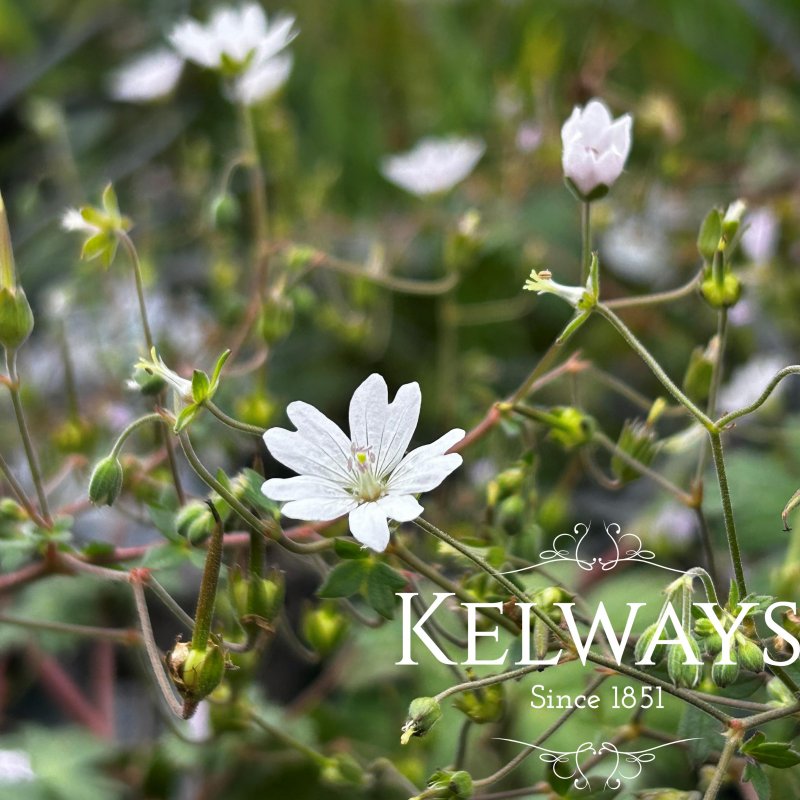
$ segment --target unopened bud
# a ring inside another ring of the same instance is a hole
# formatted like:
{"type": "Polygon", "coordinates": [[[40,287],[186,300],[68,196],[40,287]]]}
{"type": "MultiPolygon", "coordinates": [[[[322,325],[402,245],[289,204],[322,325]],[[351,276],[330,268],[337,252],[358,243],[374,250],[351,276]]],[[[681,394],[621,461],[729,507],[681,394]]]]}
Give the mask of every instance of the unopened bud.
{"type": "Polygon", "coordinates": [[[240,219],[240,208],[238,200],[229,192],[225,192],[218,195],[212,200],[211,207],[211,221],[213,226],[218,229],[224,228],[234,224],[240,219]]]}
{"type": "Polygon", "coordinates": [[[17,286],[13,288],[0,287],[0,344],[9,351],[15,351],[26,341],[33,329],[34,325],[33,314],[24,291],[21,287],[17,286]]]}
{"type": "Polygon", "coordinates": [[[402,728],[401,744],[406,745],[412,737],[424,737],[442,717],[441,705],[434,697],[420,697],[413,700],[409,707],[407,719],[402,728]]]}
{"type": "Polygon", "coordinates": [[[505,711],[505,692],[502,683],[497,683],[472,691],[462,692],[453,704],[472,721],[478,724],[483,724],[495,722],[502,718],[505,711]]]}
{"type": "Polygon", "coordinates": [[[440,770],[433,774],[427,782],[427,787],[422,793],[411,800],[469,800],[473,794],[473,782],[471,776],[463,770],[457,771],[440,770]]]}
{"type": "Polygon", "coordinates": [[[192,543],[200,542],[209,536],[215,527],[216,522],[207,504],[199,500],[191,500],[176,513],[175,522],[177,532],[192,543]]]}
{"type": "Polygon", "coordinates": [[[329,655],[340,645],[346,635],[348,628],[348,622],[333,605],[325,604],[318,607],[309,609],[305,614],[302,623],[303,634],[310,646],[322,657],[329,655]]]}
{"type": "Polygon", "coordinates": [[[363,769],[353,757],[347,754],[340,754],[327,759],[321,769],[320,776],[321,780],[325,785],[333,787],[343,787],[362,786],[365,782],[365,777],[363,769]]]}
{"type": "Polygon", "coordinates": [[[110,455],[96,464],[90,479],[88,493],[90,501],[96,505],[112,505],[121,493],[124,474],[122,465],[116,456],[110,455]]]}
{"type": "MultiPolygon", "coordinates": [[[[656,633],[658,625],[655,623],[646,628],[640,636],[636,643],[635,650],[635,660],[638,662],[642,660],[656,633]]],[[[652,653],[651,658],[654,664],[659,664],[664,658],[666,654],[666,645],[662,644],[657,644],[652,653]]]]}
{"type": "Polygon", "coordinates": [[[576,408],[572,407],[559,407],[551,410],[551,414],[556,419],[551,429],[551,437],[569,449],[583,445],[590,441],[595,431],[595,423],[593,419],[576,408]]]}
{"type": "Polygon", "coordinates": [[[262,337],[267,344],[272,344],[286,337],[292,329],[294,318],[294,305],[291,299],[282,295],[270,296],[263,304],[258,323],[258,329],[262,337]]]}
{"type": "Polygon", "coordinates": [[[526,513],[526,503],[523,497],[519,495],[513,495],[504,499],[500,504],[497,511],[497,523],[504,533],[510,536],[518,535],[523,530],[526,513]]]}
{"type": "Polygon", "coordinates": [[[777,706],[784,706],[786,707],[794,705],[796,699],[792,691],[777,677],[772,677],[766,685],[767,692],[771,698],[770,705],[777,706]]]}
{"type": "Polygon", "coordinates": [[[733,307],[741,297],[742,285],[738,278],[729,271],[723,274],[720,282],[712,275],[704,278],[700,286],[701,294],[711,307],[717,309],[733,307]]]}
{"type": "Polygon", "coordinates": [[[715,659],[712,665],[711,677],[716,686],[723,688],[735,682],[739,673],[739,665],[736,661],[734,655],[734,663],[730,664],[722,663],[722,652],[715,659]]]}
{"type": "MultiPolygon", "coordinates": [[[[649,425],[639,420],[626,420],[621,431],[617,445],[619,450],[647,466],[652,462],[657,452],[658,447],[655,433],[649,425]]],[[[641,476],[641,472],[635,467],[631,465],[615,452],[611,459],[611,469],[616,478],[622,483],[628,483],[641,476]]]]}
{"type": "MultiPolygon", "coordinates": [[[[702,669],[700,664],[683,663],[687,658],[687,654],[681,645],[671,645],[668,652],[667,661],[668,674],[677,687],[693,688],[700,680],[702,669]]],[[[692,654],[695,660],[700,660],[700,652],[696,641],[692,636],[688,637],[692,654]]]]}
{"type": "Polygon", "coordinates": [[[177,642],[165,659],[171,676],[179,692],[186,702],[190,715],[198,703],[212,692],[222,681],[226,665],[225,654],[216,642],[209,641],[205,650],[193,649],[189,643],[177,642]]]}
{"type": "Polygon", "coordinates": [[[526,473],[524,468],[520,466],[515,466],[502,471],[495,478],[500,496],[505,497],[518,493],[522,487],[524,482],[526,473]]]}
{"type": "Polygon", "coordinates": [[[762,648],[757,644],[746,638],[737,636],[736,641],[736,647],[738,655],[738,660],[741,667],[753,672],[762,672],[764,669],[764,656],[762,648]]]}

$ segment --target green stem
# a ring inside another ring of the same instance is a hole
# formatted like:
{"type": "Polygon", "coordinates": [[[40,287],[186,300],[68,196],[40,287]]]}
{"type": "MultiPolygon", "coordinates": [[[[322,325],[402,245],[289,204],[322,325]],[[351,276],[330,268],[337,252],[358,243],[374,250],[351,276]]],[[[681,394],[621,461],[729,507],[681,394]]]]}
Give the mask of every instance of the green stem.
{"type": "Polygon", "coordinates": [[[791,365],[780,370],[772,379],[757,400],[743,408],[727,414],[717,420],[716,424],[717,428],[721,430],[725,428],[734,420],[753,412],[765,403],[780,382],[787,376],[800,374],[800,365],[791,365]]]}
{"type": "Polygon", "coordinates": [[[193,650],[205,651],[208,645],[214,611],[219,576],[222,560],[222,552],[223,524],[212,502],[207,503],[215,519],[215,525],[209,542],[198,599],[191,645],[193,650]]]}
{"type": "Polygon", "coordinates": [[[531,672],[541,670],[541,665],[531,665],[479,679],[468,681],[449,687],[436,695],[434,699],[439,702],[455,694],[471,691],[495,684],[517,679],[523,677],[531,672]]]}
{"type": "Polygon", "coordinates": [[[595,306],[596,311],[613,325],[628,344],[642,359],[670,394],[696,418],[708,431],[715,430],[715,424],[700,408],[687,397],[669,377],[655,358],[650,353],[617,315],[601,302],[595,306]]]}
{"type": "Polygon", "coordinates": [[[669,303],[687,296],[695,292],[699,284],[702,273],[698,273],[689,282],[682,286],[675,289],[645,295],[608,300],[603,304],[608,308],[616,309],[637,307],[669,303]]]}
{"type": "Polygon", "coordinates": [[[0,454],[0,469],[10,486],[12,491],[33,521],[40,527],[45,528],[49,527],[49,523],[42,518],[23,487],[19,482],[4,458],[0,454]]]}
{"type": "Polygon", "coordinates": [[[16,626],[28,629],[33,629],[106,640],[126,645],[136,644],[139,640],[139,634],[136,630],[114,629],[53,621],[46,621],[20,618],[0,613],[0,623],[16,626]]]}
{"type": "Polygon", "coordinates": [[[740,597],[744,598],[747,594],[747,589],[735,524],[732,505],[726,472],[720,433],[716,431],[708,431],[711,442],[712,453],[716,469],[722,502],[722,506],[727,539],[736,582],[740,597]]]}
{"type": "Polygon", "coordinates": [[[583,201],[581,209],[582,254],[582,276],[581,285],[585,286],[589,278],[591,265],[591,203],[587,201],[583,201]]]}
{"type": "Polygon", "coordinates": [[[729,730],[725,745],[721,754],[711,782],[703,797],[703,800],[715,800],[726,777],[729,764],[737,749],[741,740],[741,734],[729,730]]]}
{"type": "Polygon", "coordinates": [[[251,711],[250,718],[252,722],[266,732],[273,736],[286,745],[302,753],[319,766],[323,766],[328,760],[324,755],[313,748],[290,735],[284,729],[265,720],[251,711]]]}
{"type": "Polygon", "coordinates": [[[205,400],[203,405],[210,413],[223,423],[232,429],[257,436],[263,436],[265,431],[263,428],[240,421],[228,415],[210,400],[205,400]]]}
{"type": "Polygon", "coordinates": [[[39,462],[31,438],[20,396],[20,382],[17,370],[16,352],[6,350],[6,364],[10,382],[7,384],[11,397],[13,408],[38,500],[41,513],[48,528],[52,526],[52,521],[39,462]]]}
{"type": "Polygon", "coordinates": [[[140,427],[153,422],[166,425],[166,421],[162,415],[156,412],[143,416],[132,422],[120,433],[111,451],[110,456],[116,458],[119,454],[127,438],[140,427]]]}

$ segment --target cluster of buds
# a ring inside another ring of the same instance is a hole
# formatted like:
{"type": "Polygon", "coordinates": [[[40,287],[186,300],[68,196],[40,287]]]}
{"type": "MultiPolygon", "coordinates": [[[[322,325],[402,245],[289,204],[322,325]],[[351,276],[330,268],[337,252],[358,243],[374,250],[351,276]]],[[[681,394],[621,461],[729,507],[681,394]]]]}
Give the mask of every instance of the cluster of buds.
{"type": "MultiPolygon", "coordinates": [[[[738,677],[741,668],[754,672],[761,672],[764,668],[764,657],[762,648],[741,632],[735,632],[731,644],[729,658],[725,658],[721,636],[712,623],[706,617],[695,621],[695,632],[702,642],[705,651],[714,657],[712,665],[711,676],[714,684],[720,687],[725,687],[735,682],[738,677]]],[[[726,613],[723,624],[732,622],[726,613]]]]}
{"type": "Polygon", "coordinates": [[[282,608],[285,595],[285,579],[283,573],[275,569],[266,577],[243,574],[238,568],[230,572],[228,585],[231,604],[239,619],[246,629],[250,626],[270,631],[282,608]]]}

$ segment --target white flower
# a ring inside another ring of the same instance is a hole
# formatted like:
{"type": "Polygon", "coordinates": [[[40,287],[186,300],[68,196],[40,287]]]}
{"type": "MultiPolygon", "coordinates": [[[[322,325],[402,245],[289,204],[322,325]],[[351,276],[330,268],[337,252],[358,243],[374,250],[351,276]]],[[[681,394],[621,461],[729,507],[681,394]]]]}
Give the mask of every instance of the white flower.
{"type": "MultiPolygon", "coordinates": [[[[756,357],[734,370],[728,383],[719,390],[719,406],[721,410],[730,411],[750,405],[758,399],[776,373],[789,363],[784,357],[777,354],[756,357]]],[[[782,381],[776,388],[771,396],[770,401],[787,386],[787,381],[782,381]]],[[[741,424],[743,420],[739,420],[736,424],[741,424]]]]}
{"type": "Polygon", "coordinates": [[[741,244],[742,250],[748,260],[756,264],[765,264],[772,260],[777,249],[779,230],[779,223],[778,219],[772,210],[766,207],[762,207],[752,211],[745,219],[745,229],[741,238],[741,244]]]}
{"type": "Polygon", "coordinates": [[[0,750],[0,785],[14,784],[33,781],[35,776],[29,755],[25,751],[19,750],[0,750]]]}
{"type": "Polygon", "coordinates": [[[178,82],[183,66],[182,58],[166,48],[162,48],[138,57],[118,70],[113,74],[109,83],[109,92],[114,99],[125,102],[142,103],[161,98],[169,94],[178,82]]]}
{"type": "Polygon", "coordinates": [[[149,374],[158,376],[163,380],[175,391],[177,398],[186,403],[190,404],[194,402],[193,394],[192,381],[185,379],[169,368],[166,365],[154,347],[151,351],[151,356],[150,361],[141,357],[134,367],[143,370],[149,374]]]}
{"type": "Polygon", "coordinates": [[[269,22],[262,8],[254,2],[237,8],[225,7],[217,9],[205,26],[192,18],[176,24],[168,40],[181,56],[204,67],[220,71],[232,78],[232,94],[234,100],[250,105],[263,99],[278,89],[288,77],[292,64],[289,54],[278,55],[298,34],[294,28],[295,18],[290,15],[279,15],[269,22]]]}
{"type": "Polygon", "coordinates": [[[101,228],[88,222],[77,208],[68,208],[63,213],[61,219],[61,225],[64,230],[72,232],[76,231],[94,234],[101,232],[101,228]]]}
{"type": "Polygon", "coordinates": [[[541,125],[534,121],[524,121],[518,127],[515,139],[515,144],[518,151],[524,154],[529,154],[536,150],[542,143],[544,134],[541,125]]]}
{"type": "Polygon", "coordinates": [[[533,270],[523,286],[524,290],[536,292],[538,294],[552,293],[566,301],[576,309],[582,301],[591,302],[593,295],[593,282],[590,276],[585,287],[564,285],[552,280],[552,276],[549,270],[537,271],[533,270]]]}
{"type": "Polygon", "coordinates": [[[350,437],[316,408],[304,402],[292,402],[286,410],[297,432],[274,427],[266,431],[263,439],[274,458],[299,474],[287,479],[269,478],[261,489],[268,498],[286,502],[281,513],[293,519],[325,521],[349,514],[350,530],[355,538],[375,551],[384,551],[389,541],[388,518],[403,523],[416,518],[424,511],[413,495],[434,489],[463,462],[461,456],[447,451],[464,437],[464,430],[454,429],[432,443],[415,449],[404,456],[417,424],[421,398],[417,382],[403,385],[389,404],[387,385],[380,375],[372,374],[354,392],[349,409],[350,437]]]}
{"type": "Polygon", "coordinates": [[[620,176],[631,147],[632,116],[626,114],[614,121],[604,103],[594,98],[583,108],[576,106],[568,120],[563,125],[561,134],[563,147],[562,158],[564,173],[584,196],[588,196],[600,186],[610,187],[620,176]]]}
{"type": "Polygon", "coordinates": [[[383,158],[381,165],[381,173],[391,182],[412,194],[422,196],[448,191],[467,177],[473,170],[485,151],[485,145],[482,140],[453,137],[439,138],[428,137],[419,141],[411,151],[383,158]]]}

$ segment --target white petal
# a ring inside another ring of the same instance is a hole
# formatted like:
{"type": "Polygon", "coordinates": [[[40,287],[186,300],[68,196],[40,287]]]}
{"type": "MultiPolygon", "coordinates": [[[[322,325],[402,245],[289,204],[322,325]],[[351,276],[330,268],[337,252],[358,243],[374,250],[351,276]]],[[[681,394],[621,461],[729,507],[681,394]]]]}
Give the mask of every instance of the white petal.
{"type": "Polygon", "coordinates": [[[417,425],[419,417],[421,400],[421,394],[419,384],[415,382],[400,386],[393,402],[389,404],[381,440],[377,449],[375,471],[378,476],[382,476],[391,471],[399,462],[407,449],[417,425]]]}
{"type": "Polygon", "coordinates": [[[315,498],[291,501],[282,506],[282,515],[294,519],[310,521],[327,521],[335,519],[352,511],[356,505],[356,501],[351,498],[331,499],[315,498]]]}
{"type": "Polygon", "coordinates": [[[575,106],[570,116],[563,125],[561,131],[562,143],[565,148],[581,136],[580,127],[581,109],[577,106],[575,106]]]}
{"type": "Polygon", "coordinates": [[[61,218],[61,226],[67,231],[78,231],[90,233],[97,233],[100,229],[87,222],[79,210],[75,208],[67,208],[64,212],[61,218]]]}
{"type": "Polygon", "coordinates": [[[607,106],[601,100],[594,98],[586,105],[581,116],[581,132],[585,138],[604,132],[612,123],[612,116],[607,106]]]}
{"type": "Polygon", "coordinates": [[[236,100],[248,106],[253,105],[265,99],[273,94],[286,82],[292,69],[293,59],[291,54],[279,55],[258,63],[254,63],[237,80],[234,87],[234,96],[236,100]]]}
{"type": "Polygon", "coordinates": [[[354,445],[359,448],[374,447],[373,455],[377,455],[377,450],[387,420],[388,406],[388,390],[385,380],[378,373],[372,373],[355,391],[350,402],[349,411],[350,437],[354,445]]]}
{"type": "Polygon", "coordinates": [[[270,59],[286,47],[297,36],[297,32],[294,28],[295,17],[290,15],[280,15],[274,19],[260,39],[257,46],[257,60],[262,61],[270,59]]]}
{"type": "Polygon", "coordinates": [[[202,25],[194,20],[187,19],[175,26],[168,38],[171,44],[184,58],[209,68],[213,68],[219,65],[220,54],[216,47],[213,39],[202,25]]]}
{"type": "Polygon", "coordinates": [[[389,541],[389,530],[386,516],[375,502],[368,502],[362,504],[349,513],[349,524],[351,532],[358,541],[375,551],[380,552],[384,551],[389,541]]]}
{"type": "Polygon", "coordinates": [[[417,518],[423,513],[424,509],[411,494],[396,495],[390,494],[378,500],[376,504],[386,516],[398,522],[408,522],[417,518]]]}
{"type": "Polygon", "coordinates": [[[621,157],[624,162],[627,158],[631,147],[632,135],[631,135],[633,120],[631,114],[625,114],[614,122],[610,129],[611,137],[611,145],[621,157]]]}
{"type": "Polygon", "coordinates": [[[300,401],[294,401],[287,406],[287,416],[303,437],[315,443],[322,449],[329,453],[331,457],[345,464],[351,455],[350,441],[340,428],[320,411],[310,404],[300,401]]]}
{"type": "Polygon", "coordinates": [[[183,59],[170,50],[162,48],[139,57],[112,74],[109,88],[111,96],[118,101],[139,103],[161,98],[170,93],[179,79],[183,65],[183,59]]]}
{"type": "Polygon", "coordinates": [[[271,428],[264,433],[264,441],[272,456],[278,461],[295,472],[347,485],[350,479],[347,470],[346,460],[332,456],[330,452],[323,448],[315,441],[310,440],[298,432],[293,432],[280,428],[271,428]]]}
{"type": "Polygon", "coordinates": [[[273,478],[263,482],[262,491],[265,496],[276,501],[288,501],[319,498],[342,498],[349,499],[349,496],[344,488],[333,482],[307,475],[302,475],[289,478],[273,478]]]}
{"type": "Polygon", "coordinates": [[[594,167],[594,174],[597,183],[610,186],[615,182],[622,172],[624,163],[623,159],[614,150],[609,150],[602,154],[596,161],[594,167]]]}
{"type": "Polygon", "coordinates": [[[430,444],[417,448],[409,453],[400,463],[389,478],[388,487],[391,494],[414,494],[435,488],[453,471],[463,462],[461,456],[456,453],[444,455],[448,450],[464,437],[464,430],[454,429],[430,444]]]}

